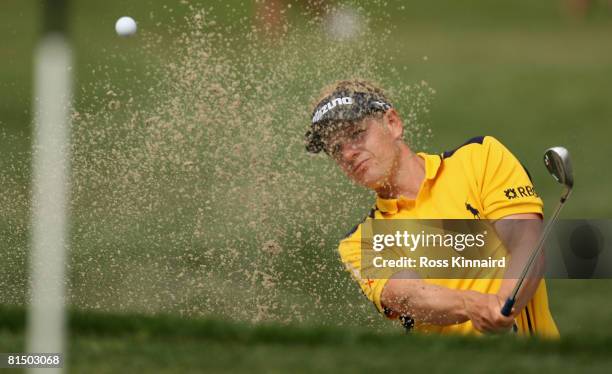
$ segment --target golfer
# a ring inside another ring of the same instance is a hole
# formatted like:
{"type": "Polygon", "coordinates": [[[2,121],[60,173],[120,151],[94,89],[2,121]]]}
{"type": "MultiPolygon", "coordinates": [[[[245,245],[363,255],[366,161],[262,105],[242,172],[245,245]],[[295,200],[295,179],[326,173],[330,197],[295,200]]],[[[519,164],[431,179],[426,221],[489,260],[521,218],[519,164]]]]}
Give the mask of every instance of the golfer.
{"type": "MultiPolygon", "coordinates": [[[[508,251],[509,262],[507,268],[521,269],[530,251],[534,248],[542,229],[543,203],[536,193],[527,172],[509,150],[491,136],[475,137],[456,149],[440,154],[415,153],[403,139],[404,129],[402,119],[382,90],[366,80],[338,81],[324,90],[313,111],[310,130],[306,134],[307,150],[312,153],[323,151],[332,158],[347,176],[356,183],[374,191],[377,195],[374,207],[364,220],[383,219],[493,219],[495,230],[508,251]]],[[[368,279],[361,276],[361,241],[362,221],[340,242],[338,250],[342,261],[365,295],[385,317],[400,320],[405,327],[416,331],[446,334],[475,334],[514,331],[519,334],[554,338],[560,335],[549,310],[546,286],[542,277],[543,257],[539,261],[521,289],[511,316],[505,317],[500,312],[503,303],[510,294],[516,279],[416,279],[398,275],[385,279],[368,279]]]]}

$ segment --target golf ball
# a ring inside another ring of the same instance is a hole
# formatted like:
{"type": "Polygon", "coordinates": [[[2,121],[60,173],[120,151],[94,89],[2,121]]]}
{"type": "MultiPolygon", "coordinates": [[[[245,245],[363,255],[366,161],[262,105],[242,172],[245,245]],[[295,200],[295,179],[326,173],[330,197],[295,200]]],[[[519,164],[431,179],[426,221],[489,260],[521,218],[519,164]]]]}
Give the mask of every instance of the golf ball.
{"type": "Polygon", "coordinates": [[[116,21],[115,28],[116,31],[119,36],[130,36],[136,33],[137,29],[137,24],[133,18],[127,16],[123,16],[116,21]]]}

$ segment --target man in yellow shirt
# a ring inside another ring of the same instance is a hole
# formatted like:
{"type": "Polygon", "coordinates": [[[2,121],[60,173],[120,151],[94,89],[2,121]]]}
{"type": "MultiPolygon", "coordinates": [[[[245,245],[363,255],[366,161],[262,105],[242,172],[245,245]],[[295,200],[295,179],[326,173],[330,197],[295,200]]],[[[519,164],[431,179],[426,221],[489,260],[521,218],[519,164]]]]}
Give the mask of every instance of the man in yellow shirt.
{"type": "MultiPolygon", "coordinates": [[[[542,202],[536,193],[528,175],[517,159],[495,138],[488,136],[474,138],[452,151],[439,155],[414,153],[404,141],[402,120],[381,89],[365,81],[338,81],[325,90],[313,112],[310,131],[306,134],[308,151],[314,153],[324,151],[335,161],[346,175],[355,182],[376,192],[376,204],[364,221],[387,219],[485,219],[494,220],[495,231],[506,246],[510,258],[507,271],[520,269],[537,241],[542,229],[542,202]]],[[[362,278],[361,246],[363,221],[341,241],[338,249],[342,261],[368,299],[387,317],[400,319],[405,327],[425,332],[473,334],[507,331],[512,328],[519,334],[558,338],[559,333],[549,310],[546,286],[542,278],[543,262],[542,256],[521,289],[511,316],[506,318],[500,312],[503,302],[511,292],[517,279],[415,279],[400,273],[385,279],[362,278]]]]}

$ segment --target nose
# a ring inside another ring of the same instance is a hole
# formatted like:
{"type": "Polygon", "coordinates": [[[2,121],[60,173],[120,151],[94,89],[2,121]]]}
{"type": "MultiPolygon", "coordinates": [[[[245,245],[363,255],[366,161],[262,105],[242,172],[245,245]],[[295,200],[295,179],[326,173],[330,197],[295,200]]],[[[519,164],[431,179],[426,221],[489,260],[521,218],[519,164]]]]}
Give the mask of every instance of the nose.
{"type": "Polygon", "coordinates": [[[341,153],[343,161],[347,163],[349,163],[356,158],[359,153],[358,145],[353,142],[347,142],[342,145],[342,149],[341,153]]]}

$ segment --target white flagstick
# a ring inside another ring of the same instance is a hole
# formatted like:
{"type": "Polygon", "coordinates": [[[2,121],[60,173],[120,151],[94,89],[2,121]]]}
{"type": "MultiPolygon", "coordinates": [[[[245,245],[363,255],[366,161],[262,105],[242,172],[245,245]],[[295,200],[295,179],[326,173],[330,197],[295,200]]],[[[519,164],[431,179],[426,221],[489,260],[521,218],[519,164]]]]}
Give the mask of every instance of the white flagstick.
{"type": "MultiPolygon", "coordinates": [[[[69,113],[71,101],[71,52],[68,44],[62,34],[48,34],[41,41],[36,53],[35,62],[35,108],[32,195],[32,228],[30,264],[31,299],[28,317],[27,350],[33,353],[63,353],[65,363],[65,275],[68,226],[67,218],[69,187],[69,113]]],[[[31,372],[58,372],[62,369],[30,369],[31,372]]]]}

